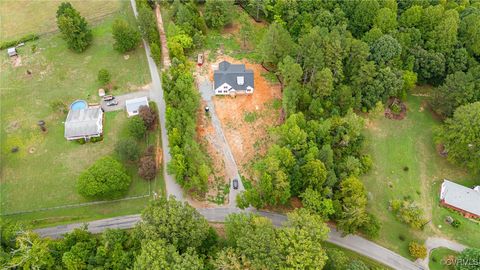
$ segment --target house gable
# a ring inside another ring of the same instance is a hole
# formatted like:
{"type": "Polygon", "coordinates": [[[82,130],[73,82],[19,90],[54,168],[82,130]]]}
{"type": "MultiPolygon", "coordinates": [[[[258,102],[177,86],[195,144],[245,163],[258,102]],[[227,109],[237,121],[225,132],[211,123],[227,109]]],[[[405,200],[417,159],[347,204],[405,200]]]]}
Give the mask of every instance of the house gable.
{"type": "Polygon", "coordinates": [[[245,69],[245,64],[231,64],[228,62],[224,61],[219,64],[219,69],[214,71],[214,86],[215,94],[229,94],[224,92],[226,90],[231,91],[232,89],[237,92],[253,93],[254,89],[254,75],[252,70],[245,69]],[[227,85],[230,87],[225,88],[225,85],[227,85]]]}

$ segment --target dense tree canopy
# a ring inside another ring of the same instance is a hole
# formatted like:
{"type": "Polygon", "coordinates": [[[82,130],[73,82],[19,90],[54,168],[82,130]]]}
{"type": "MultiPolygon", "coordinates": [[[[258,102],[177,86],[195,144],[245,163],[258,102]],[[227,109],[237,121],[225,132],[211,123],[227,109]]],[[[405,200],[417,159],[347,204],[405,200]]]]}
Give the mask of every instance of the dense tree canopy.
{"type": "Polygon", "coordinates": [[[204,15],[207,26],[211,28],[218,29],[223,27],[231,22],[233,18],[233,11],[234,7],[233,4],[233,0],[207,0],[205,6],[205,10],[204,15]]]}
{"type": "Polygon", "coordinates": [[[207,222],[195,209],[188,205],[177,201],[172,198],[168,199],[163,197],[152,202],[142,213],[142,222],[138,228],[142,233],[143,239],[148,240],[156,240],[160,238],[165,240],[167,244],[174,245],[181,253],[185,252],[189,248],[198,249],[207,238],[209,227],[207,222]]]}
{"type": "Polygon", "coordinates": [[[480,101],[462,106],[456,109],[453,117],[446,120],[438,135],[440,142],[443,143],[448,154],[449,159],[476,172],[480,172],[480,101]]]}

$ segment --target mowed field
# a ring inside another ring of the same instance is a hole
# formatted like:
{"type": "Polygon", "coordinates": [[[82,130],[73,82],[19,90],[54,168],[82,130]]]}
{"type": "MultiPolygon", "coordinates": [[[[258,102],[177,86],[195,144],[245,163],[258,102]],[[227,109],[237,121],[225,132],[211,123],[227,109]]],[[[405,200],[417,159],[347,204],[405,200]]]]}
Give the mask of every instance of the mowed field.
{"type": "MultiPolygon", "coordinates": [[[[3,52],[0,58],[2,71],[0,75],[1,95],[1,166],[0,209],[3,214],[82,203],[89,201],[77,194],[76,183],[79,174],[102,156],[113,154],[115,143],[122,137],[128,136],[123,128],[127,119],[126,112],[106,113],[104,127],[105,134],[104,141],[82,145],[75,142],[68,142],[63,138],[65,114],[53,111],[50,105],[52,101],[61,101],[68,105],[76,99],[83,99],[94,103],[99,101],[97,75],[99,69],[105,68],[111,72],[113,84],[118,88],[110,93],[115,94],[135,91],[149,83],[150,79],[145,52],[140,46],[127,57],[113,50],[112,43],[111,26],[115,18],[120,17],[129,20],[133,23],[134,18],[129,3],[116,1],[110,4],[114,13],[92,27],[93,35],[93,43],[85,52],[78,54],[69,50],[64,42],[58,34],[47,35],[18,49],[21,60],[14,66],[11,60],[3,52]],[[48,132],[42,133],[37,125],[38,120],[45,120],[48,132]],[[15,153],[10,152],[13,147],[19,147],[19,151],[15,153]],[[118,4],[121,8],[116,10],[118,4]]],[[[141,199],[142,203],[131,201],[60,210],[44,211],[23,215],[7,216],[11,218],[35,220],[43,223],[95,218],[106,216],[137,213],[144,207],[147,199],[141,199]]],[[[127,197],[148,194],[150,189],[161,189],[162,184],[161,180],[151,183],[146,182],[137,176],[135,164],[128,165],[129,174],[134,178],[127,197]]],[[[36,11],[28,10],[30,17],[35,17],[36,11]]],[[[39,13],[44,13],[43,9],[39,6],[39,13]]],[[[155,135],[150,140],[154,145],[155,135]]]]}
{"type": "MultiPolygon", "coordinates": [[[[58,7],[64,0],[5,0],[0,2],[0,16],[1,20],[0,27],[0,36],[3,41],[18,38],[24,35],[32,33],[42,34],[55,31],[58,29],[56,25],[56,12],[58,7]]],[[[108,15],[119,11],[122,7],[122,1],[114,0],[71,0],[70,3],[90,22],[96,22],[108,15]]]]}
{"type": "Polygon", "coordinates": [[[434,142],[434,129],[441,124],[433,118],[431,113],[426,107],[425,97],[409,96],[406,103],[408,108],[407,117],[401,121],[386,119],[383,115],[368,117],[366,126],[367,150],[372,156],[374,163],[372,170],[366,175],[362,177],[367,189],[370,201],[369,206],[370,210],[379,217],[383,224],[378,242],[388,248],[408,257],[408,243],[413,240],[422,241],[431,235],[435,235],[452,239],[467,245],[480,247],[480,225],[469,220],[454,212],[439,206],[439,193],[441,182],[446,178],[469,187],[473,185],[475,176],[469,174],[464,170],[450,163],[437,153],[434,142]],[[411,198],[424,209],[427,220],[431,221],[423,231],[413,229],[397,220],[394,214],[388,211],[389,200],[402,198],[411,198]],[[459,219],[462,225],[456,229],[444,222],[446,215],[459,219]]]}

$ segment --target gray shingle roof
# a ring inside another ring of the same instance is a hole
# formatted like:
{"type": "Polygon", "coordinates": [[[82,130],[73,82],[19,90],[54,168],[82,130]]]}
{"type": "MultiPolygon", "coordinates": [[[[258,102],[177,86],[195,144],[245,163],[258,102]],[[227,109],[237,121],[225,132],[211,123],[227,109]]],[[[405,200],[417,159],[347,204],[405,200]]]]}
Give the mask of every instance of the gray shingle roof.
{"type": "Polygon", "coordinates": [[[75,110],[70,110],[67,116],[65,123],[65,138],[70,138],[87,136],[96,135],[102,133],[102,117],[103,113],[100,108],[85,108],[87,109],[75,110]]]}
{"type": "Polygon", "coordinates": [[[447,204],[466,211],[480,216],[480,192],[461,185],[455,183],[445,179],[442,185],[440,197],[447,204]]]}
{"type": "Polygon", "coordinates": [[[125,102],[126,108],[129,113],[138,112],[140,107],[143,106],[148,106],[148,101],[147,97],[139,97],[141,98],[137,98],[126,100],[125,102]]]}
{"type": "Polygon", "coordinates": [[[225,83],[229,84],[233,89],[238,90],[246,90],[248,86],[254,88],[254,75],[252,70],[246,69],[244,64],[232,64],[226,61],[222,61],[219,65],[219,69],[214,71],[214,88],[216,89],[225,83]],[[237,77],[241,77],[244,76],[244,84],[240,86],[237,82],[237,77]]]}

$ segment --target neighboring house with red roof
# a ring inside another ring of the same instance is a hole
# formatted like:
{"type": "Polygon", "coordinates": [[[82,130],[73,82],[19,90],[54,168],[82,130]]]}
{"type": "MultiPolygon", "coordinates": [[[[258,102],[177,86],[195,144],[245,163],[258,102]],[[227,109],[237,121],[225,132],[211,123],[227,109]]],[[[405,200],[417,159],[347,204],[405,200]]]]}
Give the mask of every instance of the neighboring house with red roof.
{"type": "Polygon", "coordinates": [[[441,186],[440,199],[440,203],[444,206],[455,210],[461,213],[468,218],[480,218],[480,186],[476,186],[474,189],[466,187],[445,179],[441,186]]]}

